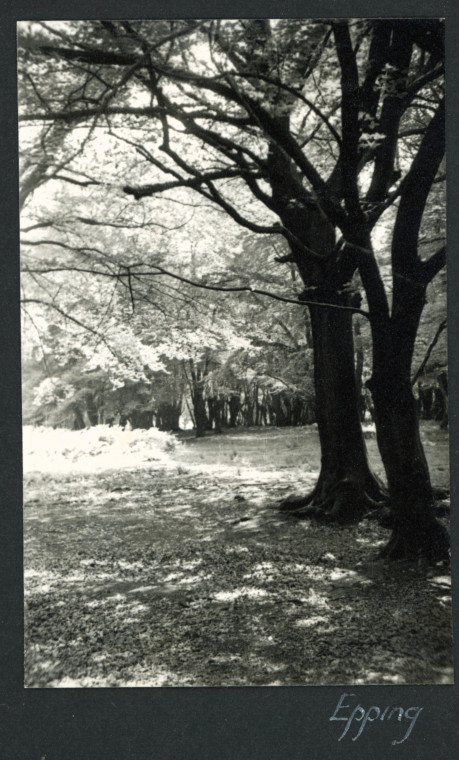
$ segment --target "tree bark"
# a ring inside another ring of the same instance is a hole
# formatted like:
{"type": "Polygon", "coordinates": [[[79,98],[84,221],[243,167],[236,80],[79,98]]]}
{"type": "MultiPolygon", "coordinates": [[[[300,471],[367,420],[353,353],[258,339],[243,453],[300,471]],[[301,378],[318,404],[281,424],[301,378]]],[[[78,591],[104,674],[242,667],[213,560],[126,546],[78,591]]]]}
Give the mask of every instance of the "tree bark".
{"type": "Polygon", "coordinates": [[[392,400],[388,396],[387,390],[374,385],[372,391],[375,408],[378,444],[388,480],[391,507],[393,515],[393,532],[389,542],[382,552],[382,556],[392,559],[414,559],[420,556],[435,559],[446,559],[448,555],[448,543],[447,535],[442,525],[436,520],[433,509],[434,497],[427,463],[420,438],[418,417],[410,383],[397,384],[397,389],[393,388],[392,400]]]}
{"type": "MultiPolygon", "coordinates": [[[[383,486],[370,469],[359,417],[352,323],[352,310],[320,306],[309,306],[314,362],[315,407],[321,448],[321,469],[317,483],[312,493],[305,497],[290,497],[280,504],[283,510],[294,511],[297,515],[314,516],[341,522],[355,521],[361,518],[366,510],[384,501],[386,494],[383,486]]],[[[295,204],[287,201],[295,190],[295,180],[289,163],[278,151],[272,150],[271,165],[276,181],[272,180],[273,194],[277,201],[279,216],[297,242],[290,244],[291,253],[306,287],[305,300],[348,307],[352,297],[341,291],[351,280],[358,262],[350,250],[342,253],[338,262],[335,250],[335,230],[316,203],[302,193],[301,200],[295,204]]]]}
{"type": "Polygon", "coordinates": [[[355,370],[357,395],[359,411],[359,417],[362,422],[365,418],[366,407],[363,383],[364,354],[359,320],[356,318],[353,325],[354,329],[355,352],[356,360],[356,366],[355,370]]]}
{"type": "Polygon", "coordinates": [[[420,557],[436,560],[447,559],[449,554],[449,540],[446,530],[436,518],[434,512],[434,495],[428,466],[421,440],[418,415],[410,377],[410,371],[416,335],[425,297],[425,290],[415,280],[402,282],[403,293],[399,293],[396,306],[389,325],[389,332],[379,336],[376,328],[373,343],[373,375],[369,384],[373,398],[378,445],[387,476],[391,508],[393,516],[393,532],[389,542],[382,552],[382,556],[392,559],[402,559],[411,560],[420,557]]]}
{"type": "Polygon", "coordinates": [[[193,414],[195,426],[195,433],[196,437],[204,437],[207,430],[209,430],[209,422],[204,395],[204,380],[207,373],[207,358],[203,363],[203,368],[190,359],[189,362],[189,369],[190,377],[187,376],[190,389],[190,393],[193,409],[193,414]]]}
{"type": "Polygon", "coordinates": [[[448,426],[448,410],[449,406],[448,397],[448,376],[446,371],[442,371],[437,375],[437,379],[439,388],[439,392],[441,397],[441,416],[439,417],[440,423],[440,427],[445,430],[448,426]]]}
{"type": "Polygon", "coordinates": [[[352,312],[316,306],[310,308],[314,353],[314,383],[316,399],[316,414],[321,450],[321,468],[318,481],[313,492],[304,498],[291,497],[281,504],[281,508],[295,511],[298,515],[319,517],[340,522],[349,522],[359,520],[367,510],[383,500],[385,490],[370,469],[359,417],[356,379],[355,375],[352,318],[352,312]]]}
{"type": "Polygon", "coordinates": [[[181,409],[181,401],[179,406],[173,403],[159,403],[157,411],[157,425],[160,430],[165,431],[172,431],[176,432],[180,429],[179,424],[181,409]]]}
{"type": "MultiPolygon", "coordinates": [[[[421,556],[430,559],[447,559],[449,554],[449,538],[443,525],[436,520],[433,509],[434,497],[427,463],[421,442],[416,404],[412,390],[411,367],[416,336],[424,304],[427,285],[444,263],[443,248],[426,263],[418,257],[418,241],[421,222],[429,192],[439,168],[445,150],[444,122],[445,114],[443,100],[438,106],[405,179],[395,223],[392,241],[392,271],[393,283],[392,312],[390,317],[381,277],[373,255],[361,256],[359,266],[370,309],[373,344],[373,376],[368,384],[373,396],[378,443],[387,477],[394,524],[391,538],[382,555],[392,559],[413,559],[421,556]]],[[[369,235],[364,236],[357,243],[371,249],[369,235]]]]}
{"type": "Polygon", "coordinates": [[[209,422],[207,417],[205,401],[204,401],[202,388],[196,385],[192,394],[192,401],[194,410],[195,422],[195,431],[196,437],[204,437],[205,433],[209,426],[209,422]]]}
{"type": "Polygon", "coordinates": [[[240,407],[241,407],[239,394],[237,395],[231,395],[229,401],[229,427],[234,428],[237,423],[237,419],[240,411],[240,407]]]}
{"type": "Polygon", "coordinates": [[[224,399],[216,397],[209,397],[207,400],[209,415],[208,422],[209,420],[209,429],[214,429],[215,432],[219,434],[222,432],[222,418],[224,410],[224,399]]]}

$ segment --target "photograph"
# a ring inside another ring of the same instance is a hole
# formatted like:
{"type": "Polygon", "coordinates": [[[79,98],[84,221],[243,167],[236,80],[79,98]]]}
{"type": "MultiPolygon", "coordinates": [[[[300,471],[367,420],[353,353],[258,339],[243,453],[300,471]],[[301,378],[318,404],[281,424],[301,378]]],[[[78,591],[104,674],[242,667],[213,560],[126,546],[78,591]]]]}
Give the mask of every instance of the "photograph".
{"type": "Polygon", "coordinates": [[[365,702],[356,686],[454,685],[451,571],[446,240],[445,20],[441,17],[121,18],[19,21],[17,25],[23,489],[24,689],[118,689],[128,687],[253,687],[338,686],[324,721],[343,744],[383,727],[394,745],[409,741],[423,704],[396,694],[365,702]]]}

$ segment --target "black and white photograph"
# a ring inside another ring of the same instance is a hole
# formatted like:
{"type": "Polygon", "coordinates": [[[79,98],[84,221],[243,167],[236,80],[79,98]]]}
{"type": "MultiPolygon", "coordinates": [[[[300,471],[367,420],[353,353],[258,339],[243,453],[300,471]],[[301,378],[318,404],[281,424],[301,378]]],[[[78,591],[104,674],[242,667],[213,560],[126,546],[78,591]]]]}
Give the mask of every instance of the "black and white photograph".
{"type": "Polygon", "coordinates": [[[21,20],[17,25],[24,530],[24,685],[26,689],[84,689],[138,687],[267,687],[344,685],[327,718],[344,743],[372,730],[371,721],[390,722],[392,744],[408,742],[422,708],[392,698],[357,715],[352,686],[453,685],[448,389],[445,110],[445,26],[443,18],[125,18],[101,20],[21,20]]]}

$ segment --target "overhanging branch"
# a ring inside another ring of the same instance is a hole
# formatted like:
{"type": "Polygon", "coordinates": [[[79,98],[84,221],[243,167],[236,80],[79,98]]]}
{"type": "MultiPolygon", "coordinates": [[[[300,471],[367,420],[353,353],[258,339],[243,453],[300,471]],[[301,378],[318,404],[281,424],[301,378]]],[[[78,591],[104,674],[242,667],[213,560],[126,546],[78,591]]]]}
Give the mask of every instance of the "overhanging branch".
{"type": "Polygon", "coordinates": [[[105,272],[101,270],[75,267],[49,267],[38,269],[26,269],[27,273],[48,274],[53,272],[74,271],[93,274],[105,277],[121,279],[127,277],[135,278],[157,276],[167,276],[196,288],[213,291],[234,293],[241,292],[265,296],[283,302],[301,306],[307,305],[350,311],[368,318],[370,316],[368,312],[359,308],[318,301],[293,299],[261,289],[248,286],[241,286],[227,287],[216,284],[200,283],[187,278],[155,265],[152,269],[141,270],[137,268],[145,265],[141,263],[137,265],[131,265],[127,266],[120,264],[120,271],[116,273],[105,272]],[[126,272],[121,271],[124,268],[126,272]]]}
{"type": "Polygon", "coordinates": [[[432,352],[440,337],[447,325],[447,321],[445,318],[440,324],[436,332],[434,337],[429,346],[427,350],[424,358],[421,364],[412,379],[411,384],[414,385],[417,381],[422,373],[427,364],[432,352]]]}
{"type": "Polygon", "coordinates": [[[421,272],[422,278],[425,283],[430,283],[439,272],[445,267],[447,262],[446,253],[446,246],[443,246],[435,252],[431,257],[431,258],[421,264],[421,272]]]}

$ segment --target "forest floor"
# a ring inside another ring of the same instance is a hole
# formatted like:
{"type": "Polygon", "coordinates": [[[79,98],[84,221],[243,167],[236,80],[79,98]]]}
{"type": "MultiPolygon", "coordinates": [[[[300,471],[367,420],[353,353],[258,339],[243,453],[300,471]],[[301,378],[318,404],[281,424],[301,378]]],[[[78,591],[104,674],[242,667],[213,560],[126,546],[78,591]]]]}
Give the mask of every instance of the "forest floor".
{"type": "MultiPolygon", "coordinates": [[[[335,527],[280,514],[275,507],[288,493],[308,493],[317,477],[320,455],[316,428],[238,430],[197,440],[184,435],[175,450],[160,458],[139,455],[137,466],[91,467],[79,459],[62,472],[32,470],[26,457],[24,524],[25,532],[25,678],[27,687],[68,687],[451,683],[453,679],[449,569],[441,566],[430,568],[416,564],[380,562],[375,556],[391,533],[369,518],[352,527],[335,527]]],[[[435,486],[448,487],[448,436],[434,423],[423,424],[423,438],[435,486]]],[[[383,475],[374,439],[367,440],[373,469],[383,475]]]]}

